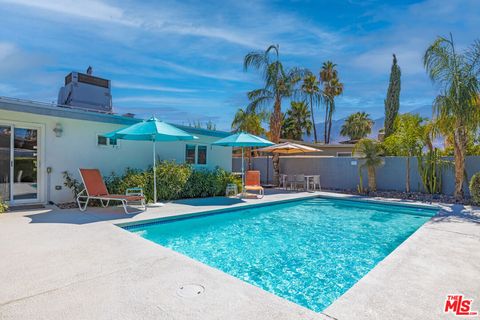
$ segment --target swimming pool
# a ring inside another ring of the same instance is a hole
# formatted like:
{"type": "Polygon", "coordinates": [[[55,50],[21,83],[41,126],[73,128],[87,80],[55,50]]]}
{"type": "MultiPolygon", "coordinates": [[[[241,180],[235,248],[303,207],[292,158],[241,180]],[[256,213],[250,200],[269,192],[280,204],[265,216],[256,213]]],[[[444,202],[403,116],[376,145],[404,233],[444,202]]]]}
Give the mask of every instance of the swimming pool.
{"type": "Polygon", "coordinates": [[[232,211],[183,219],[162,221],[125,228],[147,239],[186,255],[286,299],[318,312],[323,310],[345,292],[437,212],[436,209],[380,204],[357,201],[322,198],[313,198],[305,200],[255,207],[249,207],[232,211]]]}

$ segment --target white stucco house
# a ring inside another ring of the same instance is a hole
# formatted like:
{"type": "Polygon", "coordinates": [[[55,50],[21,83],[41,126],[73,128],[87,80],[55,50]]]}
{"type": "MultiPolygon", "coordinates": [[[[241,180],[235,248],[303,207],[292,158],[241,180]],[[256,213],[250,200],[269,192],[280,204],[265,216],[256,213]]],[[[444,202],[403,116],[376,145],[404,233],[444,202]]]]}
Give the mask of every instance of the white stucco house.
{"type": "MultiPolygon", "coordinates": [[[[152,142],[119,140],[115,141],[106,138],[101,135],[143,120],[125,116],[116,115],[109,110],[88,109],[86,105],[79,107],[73,105],[51,104],[0,97],[0,196],[11,205],[55,202],[60,203],[72,200],[71,190],[65,188],[62,172],[67,171],[79,179],[78,168],[99,168],[105,176],[112,172],[121,173],[128,167],[133,168],[144,169],[152,165],[152,142]]],[[[231,172],[232,160],[232,148],[212,146],[211,143],[229,135],[229,132],[213,131],[174,124],[178,127],[198,137],[196,141],[156,142],[157,157],[162,160],[173,160],[179,163],[189,163],[198,168],[212,169],[219,167],[231,172]]],[[[161,114],[155,115],[161,119],[161,114]]]]}

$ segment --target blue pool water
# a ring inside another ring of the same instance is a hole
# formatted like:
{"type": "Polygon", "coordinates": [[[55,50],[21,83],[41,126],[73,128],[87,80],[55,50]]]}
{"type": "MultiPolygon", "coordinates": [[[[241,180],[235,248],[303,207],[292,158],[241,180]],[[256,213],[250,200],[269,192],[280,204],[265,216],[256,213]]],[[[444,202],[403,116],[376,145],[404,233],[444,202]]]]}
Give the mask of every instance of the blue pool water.
{"type": "Polygon", "coordinates": [[[318,312],[323,310],[353,285],[437,212],[431,209],[367,203],[358,201],[338,200],[322,198],[314,198],[307,200],[250,208],[179,220],[167,221],[155,224],[134,226],[127,229],[140,235],[145,238],[181,253],[289,300],[318,312]]]}

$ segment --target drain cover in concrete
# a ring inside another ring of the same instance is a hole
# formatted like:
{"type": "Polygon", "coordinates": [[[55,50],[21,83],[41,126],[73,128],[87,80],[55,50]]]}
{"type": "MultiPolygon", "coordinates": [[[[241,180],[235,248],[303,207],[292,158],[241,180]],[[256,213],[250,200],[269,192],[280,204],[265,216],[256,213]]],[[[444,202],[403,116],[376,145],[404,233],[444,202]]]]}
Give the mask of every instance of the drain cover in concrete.
{"type": "Polygon", "coordinates": [[[176,293],[180,296],[189,298],[198,296],[204,293],[205,289],[202,285],[196,284],[184,284],[177,289],[176,293]]]}

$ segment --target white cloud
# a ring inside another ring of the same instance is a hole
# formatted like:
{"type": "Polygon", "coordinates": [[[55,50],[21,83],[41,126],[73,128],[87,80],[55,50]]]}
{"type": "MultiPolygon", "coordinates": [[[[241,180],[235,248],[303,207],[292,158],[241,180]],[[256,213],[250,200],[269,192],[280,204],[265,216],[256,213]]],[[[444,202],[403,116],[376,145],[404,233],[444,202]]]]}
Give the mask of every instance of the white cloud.
{"type": "Polygon", "coordinates": [[[19,93],[18,89],[13,86],[12,86],[9,84],[4,83],[0,83],[0,96],[9,96],[16,95],[19,93]]]}
{"type": "Polygon", "coordinates": [[[220,101],[205,98],[173,97],[152,96],[148,95],[149,96],[126,96],[117,98],[113,98],[115,103],[139,103],[152,104],[164,106],[186,107],[199,106],[208,106],[217,107],[221,105],[220,101]]]}
{"type": "Polygon", "coordinates": [[[163,60],[157,60],[158,65],[164,66],[172,70],[186,74],[188,74],[206,78],[210,78],[219,80],[238,81],[245,81],[247,75],[245,73],[241,72],[230,71],[224,72],[206,71],[202,69],[188,67],[184,65],[180,65],[180,64],[169,61],[163,60]]]}
{"type": "Polygon", "coordinates": [[[81,18],[112,22],[132,26],[138,26],[139,23],[126,16],[124,12],[121,8],[113,6],[101,1],[89,0],[75,1],[77,0],[66,0],[61,2],[54,0],[2,0],[1,2],[14,4],[15,5],[20,5],[37,9],[55,12],[59,14],[65,14],[81,18]]]}
{"type": "MultiPolygon", "coordinates": [[[[131,6],[125,5],[121,7],[112,5],[100,0],[67,0],[60,3],[55,0],[0,0],[3,3],[31,8],[34,14],[39,14],[38,10],[56,13],[41,16],[52,20],[61,18],[65,15],[81,19],[87,19],[117,24],[155,34],[171,34],[219,40],[225,42],[249,48],[263,49],[271,43],[284,42],[284,53],[299,55],[314,55],[325,50],[329,50],[334,46],[340,46],[339,35],[322,29],[290,13],[283,13],[279,12],[270,16],[266,23],[260,23],[271,9],[269,5],[264,5],[257,3],[251,3],[247,6],[238,5],[242,11],[238,14],[226,13],[220,14],[218,19],[214,19],[210,12],[203,12],[195,7],[184,4],[174,6],[164,3],[157,3],[153,6],[145,4],[131,6]],[[308,37],[308,41],[304,41],[304,37],[308,37]],[[303,34],[300,39],[297,34],[303,34]]],[[[118,34],[109,31],[108,35],[117,40],[121,40],[122,30],[117,30],[118,34]]]]}
{"type": "Polygon", "coordinates": [[[25,72],[30,73],[30,69],[36,67],[42,63],[44,63],[44,59],[39,55],[24,52],[24,51],[14,44],[10,42],[0,42],[0,80],[4,77],[12,79],[11,78],[12,75],[16,75],[20,72],[25,72]]]}
{"type": "Polygon", "coordinates": [[[16,46],[12,43],[4,42],[0,42],[0,64],[2,61],[3,63],[5,59],[15,53],[16,49],[16,46]]]}
{"type": "Polygon", "coordinates": [[[384,74],[389,72],[392,64],[392,54],[395,53],[403,75],[426,74],[422,64],[422,54],[421,50],[410,50],[407,48],[403,48],[400,46],[398,47],[376,49],[366,52],[356,57],[352,61],[353,64],[360,68],[370,70],[374,72],[384,74]]]}
{"type": "Polygon", "coordinates": [[[189,93],[198,92],[198,90],[194,89],[189,89],[174,87],[169,87],[154,85],[145,85],[137,83],[131,83],[127,82],[115,81],[113,85],[118,88],[133,89],[137,90],[154,91],[166,92],[185,93],[189,93]]]}

